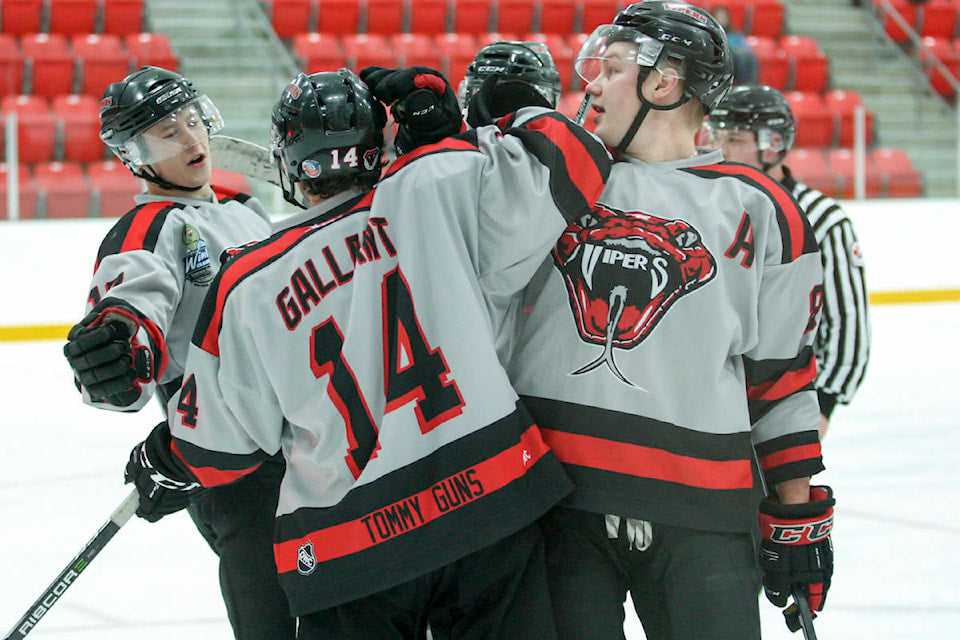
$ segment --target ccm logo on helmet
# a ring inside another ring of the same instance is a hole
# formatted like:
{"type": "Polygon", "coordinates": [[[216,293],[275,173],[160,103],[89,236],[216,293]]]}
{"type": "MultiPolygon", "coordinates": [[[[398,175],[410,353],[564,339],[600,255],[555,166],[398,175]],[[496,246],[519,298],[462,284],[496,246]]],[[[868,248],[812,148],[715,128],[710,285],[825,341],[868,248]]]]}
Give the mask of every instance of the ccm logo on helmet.
{"type": "Polygon", "coordinates": [[[706,16],[699,12],[692,9],[689,5],[669,3],[663,5],[664,9],[678,12],[693,18],[699,22],[706,24],[707,22],[706,16]]]}
{"type": "Polygon", "coordinates": [[[181,87],[176,87],[168,92],[163,94],[157,99],[157,104],[162,103],[183,92],[181,87]]]}
{"type": "Polygon", "coordinates": [[[773,541],[784,544],[809,544],[825,539],[830,535],[833,524],[833,515],[820,521],[786,525],[770,523],[770,531],[768,538],[773,541]]]}
{"type": "Polygon", "coordinates": [[[677,35],[669,34],[664,33],[660,35],[660,41],[667,41],[683,45],[689,47],[693,45],[693,41],[682,37],[677,35]]]}

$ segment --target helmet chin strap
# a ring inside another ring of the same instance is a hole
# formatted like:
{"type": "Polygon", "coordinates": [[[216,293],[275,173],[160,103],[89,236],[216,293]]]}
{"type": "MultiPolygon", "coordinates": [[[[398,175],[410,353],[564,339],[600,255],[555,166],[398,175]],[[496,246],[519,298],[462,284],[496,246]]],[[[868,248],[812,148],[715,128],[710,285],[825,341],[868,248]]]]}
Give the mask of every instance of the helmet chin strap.
{"type": "Polygon", "coordinates": [[[196,186],[188,186],[175,184],[161,177],[151,167],[149,174],[147,171],[148,167],[143,167],[140,172],[133,175],[148,181],[164,189],[177,190],[190,192],[199,190],[205,187],[206,183],[196,186]]]}
{"type": "Polygon", "coordinates": [[[640,100],[642,105],[620,143],[615,147],[614,151],[618,154],[623,155],[650,110],[665,111],[676,109],[681,106],[689,100],[689,96],[683,95],[679,100],[672,104],[668,105],[656,105],[648,101],[642,94],[642,86],[649,74],[656,67],[641,67],[637,83],[637,95],[640,100]]]}

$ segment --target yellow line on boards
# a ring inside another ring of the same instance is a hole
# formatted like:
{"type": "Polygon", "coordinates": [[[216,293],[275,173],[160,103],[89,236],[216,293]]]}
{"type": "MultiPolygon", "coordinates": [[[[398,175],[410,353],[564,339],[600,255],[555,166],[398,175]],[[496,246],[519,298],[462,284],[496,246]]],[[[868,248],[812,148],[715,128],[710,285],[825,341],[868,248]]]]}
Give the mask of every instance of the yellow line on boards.
{"type": "MultiPolygon", "coordinates": [[[[889,305],[942,302],[960,301],[960,289],[930,289],[924,290],[882,291],[870,293],[870,305],[889,305]]],[[[55,340],[66,340],[67,333],[72,325],[27,325],[25,326],[0,326],[0,342],[55,340]]]]}

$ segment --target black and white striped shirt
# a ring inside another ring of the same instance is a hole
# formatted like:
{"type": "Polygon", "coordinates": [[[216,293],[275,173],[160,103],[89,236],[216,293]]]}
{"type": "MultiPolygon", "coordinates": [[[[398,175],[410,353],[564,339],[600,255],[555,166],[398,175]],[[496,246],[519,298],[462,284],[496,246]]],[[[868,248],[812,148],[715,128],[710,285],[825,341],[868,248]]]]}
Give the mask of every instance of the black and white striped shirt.
{"type": "Polygon", "coordinates": [[[789,189],[804,211],[812,227],[821,252],[824,276],[824,289],[822,315],[815,347],[818,370],[816,382],[822,412],[828,417],[837,402],[846,404],[851,401],[863,379],[869,359],[871,334],[868,294],[865,279],[863,255],[852,222],[840,205],[833,199],[795,179],[787,168],[783,167],[785,176],[782,182],[789,189]]]}

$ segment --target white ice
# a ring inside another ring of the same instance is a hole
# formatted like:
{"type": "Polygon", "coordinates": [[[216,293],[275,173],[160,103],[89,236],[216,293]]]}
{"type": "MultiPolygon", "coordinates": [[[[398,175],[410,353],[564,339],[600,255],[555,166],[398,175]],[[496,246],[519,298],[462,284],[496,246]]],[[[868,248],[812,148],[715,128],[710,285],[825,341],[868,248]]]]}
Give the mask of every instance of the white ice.
{"type": "MultiPolygon", "coordinates": [[[[960,504],[957,487],[960,476],[960,386],[956,366],[960,359],[960,303],[874,307],[874,354],[864,386],[851,406],[838,408],[824,448],[828,470],[817,479],[834,487],[838,500],[835,534],[836,570],[826,609],[815,621],[820,640],[895,639],[952,640],[960,635],[960,504]]],[[[0,465],[0,631],[12,626],[129,492],[120,479],[128,451],[160,417],[155,407],[136,415],[115,415],[82,406],[57,342],[0,343],[0,402],[4,435],[0,465]]],[[[229,639],[231,634],[219,594],[216,561],[185,514],[180,513],[153,524],[134,518],[116,536],[28,636],[36,639],[91,640],[229,639]]],[[[788,632],[778,611],[762,599],[763,638],[800,638],[788,632]]],[[[644,634],[632,613],[627,622],[628,640],[639,640],[644,634]]]]}

